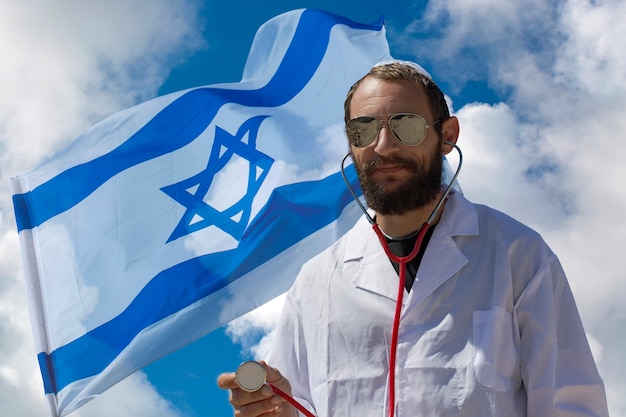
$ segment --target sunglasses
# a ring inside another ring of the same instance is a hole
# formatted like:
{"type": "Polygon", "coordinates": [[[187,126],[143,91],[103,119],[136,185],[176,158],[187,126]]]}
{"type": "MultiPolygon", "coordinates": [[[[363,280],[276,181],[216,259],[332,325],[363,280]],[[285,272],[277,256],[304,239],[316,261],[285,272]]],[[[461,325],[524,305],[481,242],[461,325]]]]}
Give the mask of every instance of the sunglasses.
{"type": "Polygon", "coordinates": [[[399,142],[409,146],[415,146],[420,144],[424,139],[428,128],[439,122],[438,120],[429,125],[422,116],[414,114],[396,114],[390,116],[388,120],[382,120],[377,117],[371,116],[363,116],[354,118],[348,121],[346,125],[346,131],[350,144],[356,147],[365,147],[373,143],[377,138],[382,127],[382,123],[386,122],[394,136],[399,142]]]}

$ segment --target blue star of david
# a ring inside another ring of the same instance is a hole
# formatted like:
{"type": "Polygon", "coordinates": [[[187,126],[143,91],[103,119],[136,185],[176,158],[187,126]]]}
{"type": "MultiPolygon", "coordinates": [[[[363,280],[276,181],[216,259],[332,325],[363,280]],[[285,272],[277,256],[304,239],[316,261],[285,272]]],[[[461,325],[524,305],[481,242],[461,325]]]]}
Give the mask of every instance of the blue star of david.
{"type": "Polygon", "coordinates": [[[247,226],[252,210],[252,202],[274,161],[272,158],[256,149],[256,138],[259,126],[267,116],[256,116],[245,121],[234,136],[216,125],[213,147],[206,168],[199,173],[178,183],[161,188],[162,191],[187,209],[167,241],[169,242],[205,228],[214,225],[238,240],[240,240],[247,226]],[[220,211],[204,202],[214,178],[217,173],[224,168],[235,154],[249,162],[247,191],[236,203],[224,210],[220,211]],[[247,143],[243,140],[247,136],[247,143]]]}

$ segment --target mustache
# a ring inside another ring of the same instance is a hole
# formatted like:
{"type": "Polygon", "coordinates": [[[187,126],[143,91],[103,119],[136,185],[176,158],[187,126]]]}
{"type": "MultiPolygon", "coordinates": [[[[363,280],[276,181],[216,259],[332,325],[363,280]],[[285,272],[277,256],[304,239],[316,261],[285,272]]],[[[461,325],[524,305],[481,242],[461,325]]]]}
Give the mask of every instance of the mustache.
{"type": "Polygon", "coordinates": [[[397,155],[389,157],[386,157],[378,155],[373,159],[363,164],[361,168],[362,172],[366,174],[370,174],[382,166],[387,165],[393,165],[413,169],[417,168],[417,164],[413,161],[397,155]]]}

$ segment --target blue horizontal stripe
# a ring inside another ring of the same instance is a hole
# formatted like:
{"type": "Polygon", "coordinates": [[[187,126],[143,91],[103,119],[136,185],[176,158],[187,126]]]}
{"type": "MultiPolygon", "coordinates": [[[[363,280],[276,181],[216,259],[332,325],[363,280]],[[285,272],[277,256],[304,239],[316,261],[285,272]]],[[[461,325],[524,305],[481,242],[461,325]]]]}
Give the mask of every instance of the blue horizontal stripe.
{"type": "Polygon", "coordinates": [[[195,89],[183,95],[166,107],[142,128],[116,149],[89,162],[75,166],[59,174],[47,182],[26,193],[12,195],[18,232],[25,229],[31,229],[68,210],[86,198],[109,179],[130,167],[179,149],[193,141],[213,120],[220,107],[227,103],[233,103],[251,107],[269,107],[280,106],[295,97],[309,81],[319,66],[327,49],[330,31],[335,24],[343,24],[357,29],[382,30],[382,20],[374,25],[364,25],[318,10],[307,9],[303,13],[293,38],[278,69],[268,84],[258,90],[233,90],[208,87],[195,89]]]}
{"type": "MultiPolygon", "coordinates": [[[[339,172],[323,180],[293,184],[275,189],[264,207],[247,230],[236,249],[201,256],[182,263],[161,272],[155,276],[120,315],[48,355],[40,353],[40,364],[53,364],[56,371],[54,380],[47,370],[44,376],[46,393],[55,393],[74,381],[95,375],[103,371],[143,329],[173,314],[223,288],[233,281],[256,268],[304,238],[336,220],[346,205],[354,201],[339,172]]],[[[354,169],[352,165],[345,171],[352,185],[360,193],[354,169]]]]}

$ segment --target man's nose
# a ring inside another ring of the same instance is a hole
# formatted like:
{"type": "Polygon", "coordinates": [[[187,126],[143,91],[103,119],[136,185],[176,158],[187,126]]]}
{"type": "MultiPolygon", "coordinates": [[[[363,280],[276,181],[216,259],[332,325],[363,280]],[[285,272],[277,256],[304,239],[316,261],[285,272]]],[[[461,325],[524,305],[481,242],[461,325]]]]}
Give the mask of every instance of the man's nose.
{"type": "Polygon", "coordinates": [[[396,153],[400,150],[400,144],[394,135],[391,129],[387,120],[381,120],[381,127],[377,137],[376,144],[374,150],[378,155],[385,156],[390,155],[396,153]]]}

